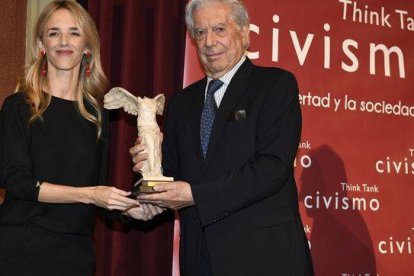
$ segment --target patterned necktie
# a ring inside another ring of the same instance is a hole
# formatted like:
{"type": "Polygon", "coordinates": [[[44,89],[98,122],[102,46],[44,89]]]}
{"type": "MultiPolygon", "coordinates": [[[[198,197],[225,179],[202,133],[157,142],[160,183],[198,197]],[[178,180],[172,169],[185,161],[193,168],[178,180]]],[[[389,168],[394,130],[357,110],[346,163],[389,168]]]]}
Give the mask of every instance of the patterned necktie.
{"type": "Polygon", "coordinates": [[[208,86],[206,98],[200,121],[200,133],[202,153],[205,160],[206,157],[211,130],[213,125],[217,108],[216,103],[214,98],[214,94],[223,84],[223,82],[219,80],[211,80],[208,86]]]}

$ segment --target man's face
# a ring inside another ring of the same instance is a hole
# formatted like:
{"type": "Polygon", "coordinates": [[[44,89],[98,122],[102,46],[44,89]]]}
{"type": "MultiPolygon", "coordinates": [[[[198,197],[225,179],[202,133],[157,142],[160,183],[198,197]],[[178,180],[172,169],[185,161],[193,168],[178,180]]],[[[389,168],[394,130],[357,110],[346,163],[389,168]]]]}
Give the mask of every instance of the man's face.
{"type": "Polygon", "coordinates": [[[207,76],[215,79],[219,78],[232,69],[240,59],[244,53],[249,41],[249,30],[247,26],[240,29],[231,17],[231,9],[228,5],[222,4],[215,4],[199,8],[193,12],[194,24],[194,37],[197,47],[198,54],[207,76]]]}

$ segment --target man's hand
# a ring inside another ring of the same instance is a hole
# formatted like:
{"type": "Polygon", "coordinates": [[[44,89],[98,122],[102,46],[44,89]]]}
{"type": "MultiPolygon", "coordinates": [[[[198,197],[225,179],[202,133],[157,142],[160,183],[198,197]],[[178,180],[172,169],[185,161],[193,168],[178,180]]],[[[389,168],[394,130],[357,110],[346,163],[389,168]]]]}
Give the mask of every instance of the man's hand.
{"type": "Polygon", "coordinates": [[[136,198],[141,202],[154,204],[162,207],[166,207],[171,209],[176,210],[189,206],[194,205],[194,203],[191,188],[189,183],[181,181],[174,181],[176,182],[162,183],[154,186],[154,190],[158,193],[140,195],[136,198]]]}
{"type": "Polygon", "coordinates": [[[157,215],[162,213],[165,209],[155,205],[142,203],[140,206],[133,207],[128,209],[124,214],[135,219],[145,221],[150,220],[156,216],[157,215]]]}
{"type": "Polygon", "coordinates": [[[132,161],[134,165],[133,170],[134,172],[138,172],[142,169],[143,165],[143,162],[148,159],[148,153],[145,153],[146,146],[142,143],[142,138],[138,136],[133,147],[129,150],[130,156],[131,154],[132,161]]]}

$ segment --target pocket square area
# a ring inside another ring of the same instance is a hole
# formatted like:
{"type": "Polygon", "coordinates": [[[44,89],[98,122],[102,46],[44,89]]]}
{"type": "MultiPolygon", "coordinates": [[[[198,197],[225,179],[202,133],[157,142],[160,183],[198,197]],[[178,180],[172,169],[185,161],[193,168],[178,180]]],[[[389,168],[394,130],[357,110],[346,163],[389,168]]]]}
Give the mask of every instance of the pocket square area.
{"type": "Polygon", "coordinates": [[[242,110],[238,110],[229,112],[229,116],[228,121],[237,121],[243,119],[245,119],[247,116],[247,111],[243,109],[242,110]]]}

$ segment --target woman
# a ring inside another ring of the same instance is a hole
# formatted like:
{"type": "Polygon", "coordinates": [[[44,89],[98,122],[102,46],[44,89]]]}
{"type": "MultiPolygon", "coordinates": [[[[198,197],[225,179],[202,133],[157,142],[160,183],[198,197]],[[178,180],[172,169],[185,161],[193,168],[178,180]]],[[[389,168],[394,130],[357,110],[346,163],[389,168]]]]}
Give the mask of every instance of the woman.
{"type": "Polygon", "coordinates": [[[34,30],[32,46],[33,59],[18,86],[20,92],[14,93],[5,100],[0,116],[0,186],[6,190],[5,202],[0,207],[0,275],[93,275],[94,256],[91,237],[93,230],[95,205],[111,210],[119,210],[134,218],[148,219],[161,209],[155,210],[152,214],[135,200],[127,197],[130,193],[111,187],[104,186],[106,173],[108,138],[108,121],[101,108],[102,99],[108,83],[101,66],[99,38],[95,25],[85,10],[77,3],[70,1],[54,1],[45,8],[40,15],[34,30]]]}

